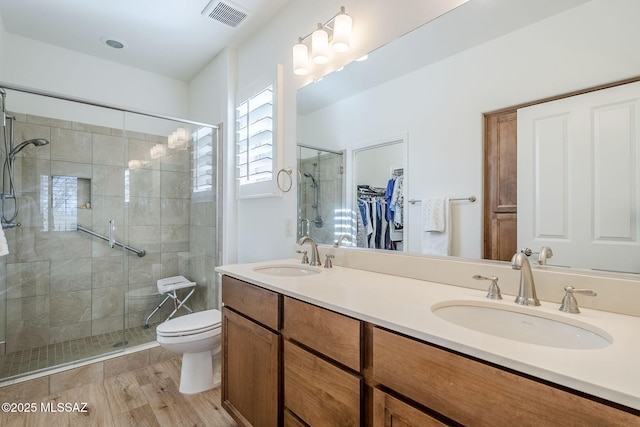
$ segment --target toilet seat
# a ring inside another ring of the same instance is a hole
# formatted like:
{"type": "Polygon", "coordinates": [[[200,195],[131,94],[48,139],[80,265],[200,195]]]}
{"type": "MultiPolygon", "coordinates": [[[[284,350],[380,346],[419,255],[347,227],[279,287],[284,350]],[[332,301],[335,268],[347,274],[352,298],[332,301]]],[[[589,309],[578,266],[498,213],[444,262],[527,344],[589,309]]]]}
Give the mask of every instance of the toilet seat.
{"type": "Polygon", "coordinates": [[[156,331],[158,337],[176,337],[199,334],[213,330],[221,327],[221,312],[215,309],[211,309],[190,314],[167,321],[157,326],[156,331]]]}

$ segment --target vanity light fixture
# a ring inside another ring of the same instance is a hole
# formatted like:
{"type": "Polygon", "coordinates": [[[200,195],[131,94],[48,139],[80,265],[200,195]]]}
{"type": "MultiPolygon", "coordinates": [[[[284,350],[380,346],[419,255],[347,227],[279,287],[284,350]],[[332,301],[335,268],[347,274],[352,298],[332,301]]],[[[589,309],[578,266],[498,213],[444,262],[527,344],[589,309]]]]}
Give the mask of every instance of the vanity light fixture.
{"type": "Polygon", "coordinates": [[[305,75],[309,72],[309,68],[308,47],[303,42],[302,38],[300,38],[299,43],[293,46],[293,68],[294,74],[299,75],[305,75]]]}
{"type": "Polygon", "coordinates": [[[352,18],[344,12],[344,7],[341,7],[341,13],[336,16],[334,20],[333,43],[332,45],[334,50],[339,53],[348,51],[350,46],[350,40],[352,28],[352,18]]]}
{"type": "Polygon", "coordinates": [[[352,18],[344,12],[346,7],[342,6],[339,12],[325,23],[318,23],[318,27],[312,33],[298,39],[298,43],[293,46],[293,70],[295,75],[304,75],[308,74],[310,70],[309,59],[309,48],[305,42],[310,39],[311,55],[311,60],[317,64],[326,64],[329,60],[330,45],[334,51],[340,53],[345,52],[349,49],[352,26],[352,18]]]}
{"type": "Polygon", "coordinates": [[[152,159],[156,159],[161,157],[164,156],[165,152],[165,146],[162,144],[156,144],[151,148],[150,152],[150,156],[152,159]]]}
{"type": "Polygon", "coordinates": [[[171,133],[168,137],[168,142],[167,146],[171,149],[186,150],[188,147],[189,138],[188,140],[187,132],[185,128],[178,128],[177,130],[171,133]]]}
{"type": "Polygon", "coordinates": [[[134,169],[140,169],[140,168],[142,164],[140,160],[135,160],[135,159],[133,160],[129,160],[128,163],[128,168],[133,170],[134,169]]]}
{"type": "Polygon", "coordinates": [[[322,24],[318,22],[318,28],[313,32],[311,37],[312,55],[313,62],[317,64],[324,64],[328,62],[329,58],[329,34],[325,30],[322,24]]]}

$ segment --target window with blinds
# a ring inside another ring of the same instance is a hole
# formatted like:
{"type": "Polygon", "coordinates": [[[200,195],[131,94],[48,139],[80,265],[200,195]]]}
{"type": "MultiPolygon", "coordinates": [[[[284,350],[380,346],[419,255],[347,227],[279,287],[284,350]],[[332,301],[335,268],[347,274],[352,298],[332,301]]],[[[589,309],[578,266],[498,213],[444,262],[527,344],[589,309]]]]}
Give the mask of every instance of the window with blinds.
{"type": "Polygon", "coordinates": [[[273,180],[274,126],[274,95],[273,84],[263,90],[243,101],[236,109],[236,132],[237,146],[236,150],[237,160],[237,177],[240,186],[255,183],[273,180]]]}
{"type": "Polygon", "coordinates": [[[192,192],[194,196],[198,195],[212,194],[213,190],[214,162],[214,129],[207,127],[202,127],[197,130],[191,135],[192,145],[192,192]]]}

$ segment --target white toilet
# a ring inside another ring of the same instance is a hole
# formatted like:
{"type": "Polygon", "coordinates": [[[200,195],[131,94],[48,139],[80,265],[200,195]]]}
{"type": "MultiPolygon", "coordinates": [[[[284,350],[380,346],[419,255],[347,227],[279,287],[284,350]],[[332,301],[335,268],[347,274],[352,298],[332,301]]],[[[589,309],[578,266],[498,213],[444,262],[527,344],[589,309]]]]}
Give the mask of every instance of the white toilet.
{"type": "Polygon", "coordinates": [[[172,352],[183,354],[179,392],[186,394],[194,394],[217,387],[220,383],[219,361],[216,361],[216,374],[214,379],[212,357],[220,353],[221,333],[221,311],[212,309],[186,315],[164,322],[157,326],[157,342],[163,347],[172,352]]]}

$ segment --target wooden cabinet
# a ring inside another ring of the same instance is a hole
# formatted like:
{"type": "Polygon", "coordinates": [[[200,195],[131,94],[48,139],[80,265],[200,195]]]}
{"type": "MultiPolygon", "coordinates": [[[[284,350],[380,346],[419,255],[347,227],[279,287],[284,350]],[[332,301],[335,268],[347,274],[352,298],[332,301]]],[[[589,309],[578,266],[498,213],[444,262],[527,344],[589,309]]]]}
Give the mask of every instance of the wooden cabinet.
{"type": "Polygon", "coordinates": [[[441,427],[447,425],[426,413],[402,401],[395,397],[376,388],[373,391],[373,427],[406,427],[410,426],[431,427],[441,427]]]}
{"type": "Polygon", "coordinates": [[[336,361],[357,372],[361,370],[362,363],[361,348],[362,322],[322,308],[287,297],[284,297],[284,326],[283,333],[286,337],[302,344],[336,361]]]}
{"type": "Polygon", "coordinates": [[[545,382],[451,351],[225,276],[223,280],[223,406],[241,426],[357,426],[390,427],[460,425],[487,426],[517,426],[566,425],[584,426],[640,425],[638,411],[626,411],[619,406],[545,382]]]}
{"type": "Polygon", "coordinates": [[[281,296],[277,293],[256,286],[227,276],[223,276],[222,300],[224,305],[237,311],[272,330],[276,331],[280,329],[280,300],[281,296]]]}
{"type": "Polygon", "coordinates": [[[280,362],[281,358],[281,337],[277,330],[279,326],[279,294],[224,276],[223,283],[222,352],[222,405],[241,426],[281,426],[280,386],[281,382],[280,362]],[[275,330],[263,326],[272,326],[275,330]]]}
{"type": "Polygon", "coordinates": [[[348,372],[289,341],[284,341],[284,406],[307,424],[313,426],[325,426],[329,427],[342,426],[359,426],[361,419],[361,396],[362,378],[348,372]]]}
{"type": "Polygon", "coordinates": [[[589,426],[620,425],[639,425],[640,419],[636,416],[601,403],[543,383],[443,349],[378,328],[373,329],[373,373],[374,381],[460,424],[478,426],[514,425],[521,426],[561,425],[589,426]]]}
{"type": "Polygon", "coordinates": [[[362,365],[362,322],[334,312],[303,302],[284,296],[283,334],[284,338],[284,407],[305,423],[312,426],[361,426],[362,416],[362,397],[363,379],[360,373],[362,365]]]}

